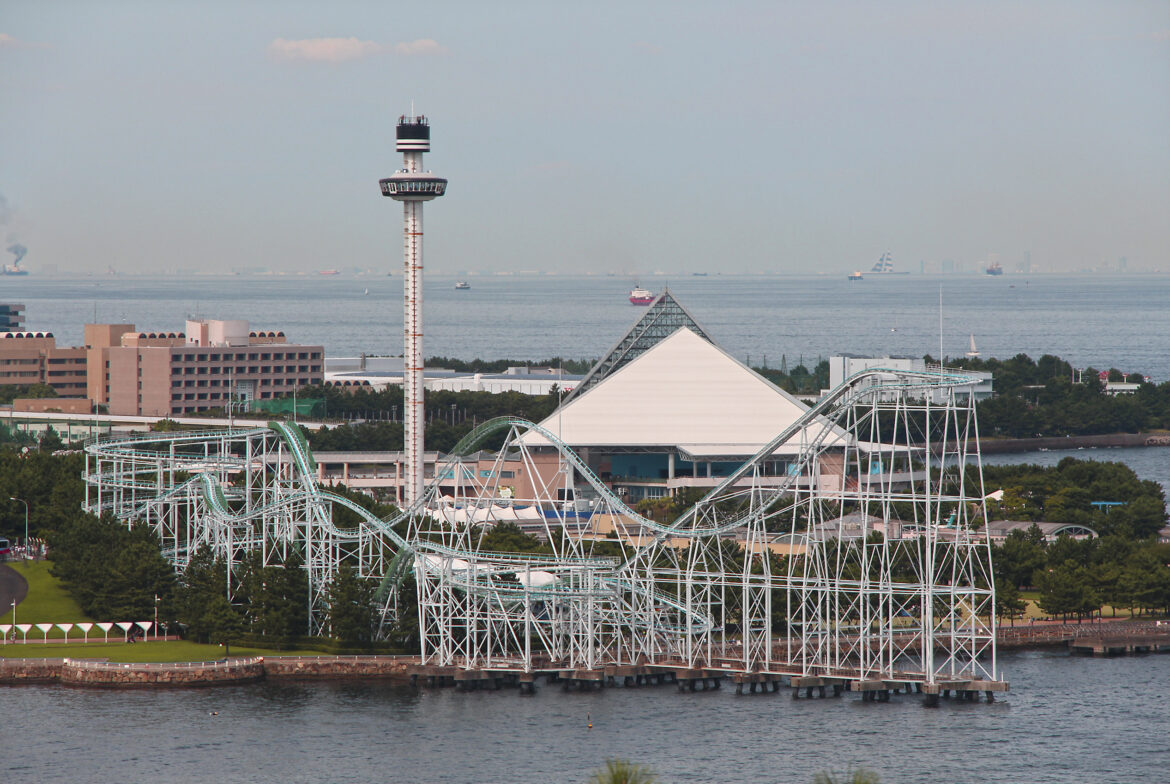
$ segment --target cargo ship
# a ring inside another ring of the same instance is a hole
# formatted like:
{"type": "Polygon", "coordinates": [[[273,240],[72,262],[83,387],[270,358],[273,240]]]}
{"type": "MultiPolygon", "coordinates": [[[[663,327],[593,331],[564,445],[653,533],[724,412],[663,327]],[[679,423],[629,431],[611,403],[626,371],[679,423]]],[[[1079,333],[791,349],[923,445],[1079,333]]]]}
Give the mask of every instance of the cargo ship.
{"type": "Polygon", "coordinates": [[[987,275],[995,276],[999,276],[1003,274],[1003,270],[1001,265],[997,262],[991,263],[993,264],[988,265],[985,271],[987,275]]]}
{"type": "Polygon", "coordinates": [[[14,243],[7,248],[8,252],[12,253],[15,257],[11,265],[4,265],[0,270],[0,274],[8,276],[27,276],[29,272],[21,267],[21,263],[24,257],[27,253],[27,248],[19,243],[14,243]]]}
{"type": "Polygon", "coordinates": [[[649,305],[654,301],[655,297],[654,293],[639,286],[635,286],[629,293],[629,300],[632,305],[649,305]]]}

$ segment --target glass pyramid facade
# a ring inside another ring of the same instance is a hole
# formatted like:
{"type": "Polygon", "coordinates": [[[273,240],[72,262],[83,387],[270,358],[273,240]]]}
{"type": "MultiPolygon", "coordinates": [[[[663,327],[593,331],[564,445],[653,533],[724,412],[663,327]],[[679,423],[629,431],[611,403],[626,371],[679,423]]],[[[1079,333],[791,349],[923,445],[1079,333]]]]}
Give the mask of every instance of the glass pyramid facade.
{"type": "Polygon", "coordinates": [[[674,298],[669,289],[665,289],[647,308],[646,312],[633,326],[586,375],[562,403],[567,403],[586,392],[605,378],[645,352],[652,347],[681,328],[687,328],[713,345],[719,346],[681,304],[674,298]]]}

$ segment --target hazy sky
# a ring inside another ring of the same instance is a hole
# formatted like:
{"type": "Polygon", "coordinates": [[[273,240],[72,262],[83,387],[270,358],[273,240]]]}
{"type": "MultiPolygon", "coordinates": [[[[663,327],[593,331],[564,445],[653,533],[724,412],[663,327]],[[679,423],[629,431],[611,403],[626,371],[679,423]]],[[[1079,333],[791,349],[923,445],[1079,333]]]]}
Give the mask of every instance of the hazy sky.
{"type": "Polygon", "coordinates": [[[947,258],[973,266],[995,252],[1009,269],[1029,250],[1036,265],[1071,270],[1128,256],[1130,267],[1170,267],[1170,2],[947,3],[943,2],[620,2],[75,2],[3,0],[0,23],[0,233],[29,247],[27,266],[128,271],[262,267],[288,271],[351,267],[400,270],[402,207],[380,196],[376,181],[401,165],[394,148],[395,119],[413,105],[432,121],[432,151],[425,164],[451,180],[447,195],[426,207],[426,262],[434,270],[833,272],[867,267],[887,249],[905,269],[947,258]]]}

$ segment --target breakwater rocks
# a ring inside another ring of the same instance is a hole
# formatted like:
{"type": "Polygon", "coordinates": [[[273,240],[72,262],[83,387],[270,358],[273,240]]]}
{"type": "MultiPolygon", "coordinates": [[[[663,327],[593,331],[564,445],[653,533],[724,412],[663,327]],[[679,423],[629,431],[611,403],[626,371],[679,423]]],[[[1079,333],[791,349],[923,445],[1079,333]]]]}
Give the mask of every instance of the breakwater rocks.
{"type": "Polygon", "coordinates": [[[186,687],[242,684],[266,679],[383,678],[409,681],[418,667],[418,658],[405,656],[290,656],[286,657],[245,657],[216,661],[165,663],[121,663],[98,659],[62,659],[0,658],[0,685],[59,683],[67,685],[122,688],[143,687],[186,687]]]}

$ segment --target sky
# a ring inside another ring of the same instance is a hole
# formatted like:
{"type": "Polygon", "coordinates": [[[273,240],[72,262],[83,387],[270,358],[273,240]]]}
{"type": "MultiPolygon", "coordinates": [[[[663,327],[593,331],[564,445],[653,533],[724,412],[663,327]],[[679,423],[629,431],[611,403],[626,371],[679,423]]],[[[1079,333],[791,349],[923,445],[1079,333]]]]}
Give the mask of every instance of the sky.
{"type": "Polygon", "coordinates": [[[1170,268],[1170,2],[606,2],[132,2],[5,0],[0,7],[0,238],[27,246],[29,270],[118,272],[351,269],[400,271],[402,209],[378,192],[377,181],[402,165],[394,146],[394,123],[413,108],[431,120],[432,148],[424,164],[451,181],[446,196],[425,206],[425,257],[428,272],[839,274],[868,267],[885,251],[910,272],[950,261],[972,271],[992,259],[1012,270],[1026,258],[1043,272],[1106,268],[1124,257],[1130,270],[1170,268]]]}

